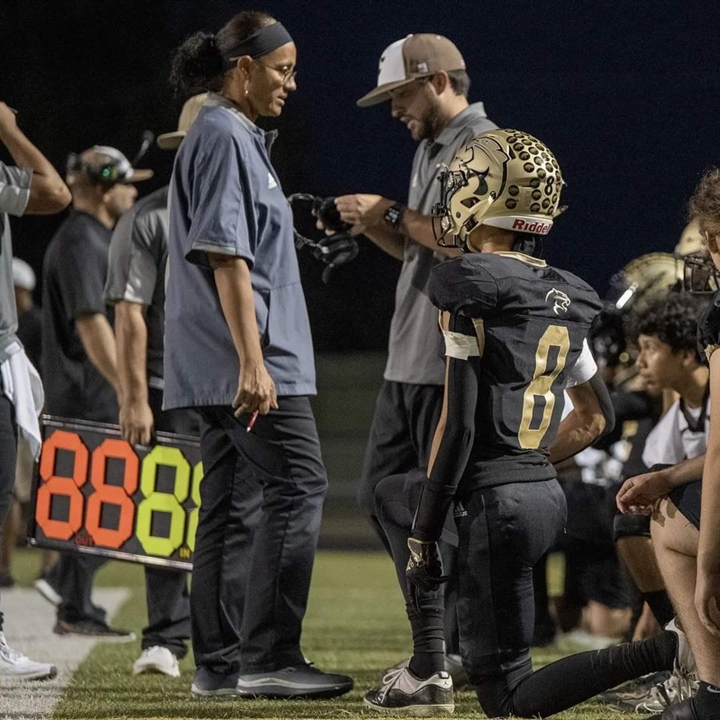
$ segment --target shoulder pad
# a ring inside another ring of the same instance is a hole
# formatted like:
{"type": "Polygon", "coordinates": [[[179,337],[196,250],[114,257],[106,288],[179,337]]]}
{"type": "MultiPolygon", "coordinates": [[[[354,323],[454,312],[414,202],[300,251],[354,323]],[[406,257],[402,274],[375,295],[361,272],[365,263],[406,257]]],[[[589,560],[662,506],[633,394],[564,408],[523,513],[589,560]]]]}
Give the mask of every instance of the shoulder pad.
{"type": "Polygon", "coordinates": [[[457,313],[461,311],[471,317],[478,317],[497,304],[497,282],[491,273],[485,268],[480,255],[464,255],[442,262],[433,268],[428,287],[428,292],[431,302],[441,310],[457,313]]]}

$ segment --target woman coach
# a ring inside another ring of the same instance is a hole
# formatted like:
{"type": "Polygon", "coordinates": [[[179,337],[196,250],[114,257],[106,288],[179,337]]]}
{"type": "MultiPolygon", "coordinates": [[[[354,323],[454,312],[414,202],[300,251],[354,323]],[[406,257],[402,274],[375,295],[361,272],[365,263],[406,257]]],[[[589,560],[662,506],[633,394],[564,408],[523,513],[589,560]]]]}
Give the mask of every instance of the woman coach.
{"type": "Polygon", "coordinates": [[[275,135],[256,126],[258,117],[279,117],[290,93],[296,90],[296,46],[283,26],[265,13],[245,11],[232,18],[215,36],[199,33],[186,40],[175,55],[171,81],[186,96],[210,90],[211,96],[179,149],[170,186],[170,231],[166,309],[165,408],[196,407],[202,416],[201,446],[204,469],[194,560],[191,602],[196,669],[192,694],[279,697],[337,696],[353,688],[350,677],[320,672],[305,661],[299,643],[327,483],[315,423],[308,396],[316,393],[312,340],[293,241],[292,215],[269,157],[275,135]],[[256,424],[248,422],[255,412],[260,413],[256,424]]]}

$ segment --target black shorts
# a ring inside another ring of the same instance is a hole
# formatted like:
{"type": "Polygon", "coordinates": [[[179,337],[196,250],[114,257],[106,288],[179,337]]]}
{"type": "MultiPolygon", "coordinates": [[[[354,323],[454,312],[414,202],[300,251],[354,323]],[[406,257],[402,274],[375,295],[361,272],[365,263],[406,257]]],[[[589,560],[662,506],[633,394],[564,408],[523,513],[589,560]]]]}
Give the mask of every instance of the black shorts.
{"type": "Polygon", "coordinates": [[[681,513],[699,530],[700,526],[701,503],[702,481],[694,481],[694,482],[678,487],[669,494],[669,497],[681,513]]]}

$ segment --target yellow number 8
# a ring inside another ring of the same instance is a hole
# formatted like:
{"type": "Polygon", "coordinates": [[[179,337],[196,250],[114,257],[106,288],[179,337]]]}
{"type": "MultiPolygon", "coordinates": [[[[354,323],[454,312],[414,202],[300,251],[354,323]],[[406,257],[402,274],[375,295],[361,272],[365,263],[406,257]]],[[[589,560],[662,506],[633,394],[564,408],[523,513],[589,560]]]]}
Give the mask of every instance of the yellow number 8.
{"type": "Polygon", "coordinates": [[[523,407],[522,418],[518,435],[519,445],[525,449],[537,449],[540,445],[551,422],[556,399],[552,389],[553,384],[565,366],[570,346],[569,332],[565,326],[550,325],[546,330],[539,341],[535,357],[535,368],[533,379],[529,384],[523,396],[523,407]],[[543,412],[540,424],[537,428],[530,428],[533,418],[538,397],[544,398],[543,412]],[[551,372],[547,373],[547,368],[551,346],[558,348],[558,354],[555,366],[551,372]]]}
{"type": "Polygon", "coordinates": [[[186,500],[190,491],[190,465],[179,449],[162,446],[157,446],[143,459],[140,488],[145,499],[138,505],[136,536],[147,554],[162,557],[169,557],[182,545],[184,537],[186,513],[181,504],[186,500]],[[156,488],[158,466],[167,466],[175,469],[175,478],[173,493],[158,492],[156,488]],[[170,513],[170,531],[168,538],[152,535],[152,521],[154,512],[170,513]]]}

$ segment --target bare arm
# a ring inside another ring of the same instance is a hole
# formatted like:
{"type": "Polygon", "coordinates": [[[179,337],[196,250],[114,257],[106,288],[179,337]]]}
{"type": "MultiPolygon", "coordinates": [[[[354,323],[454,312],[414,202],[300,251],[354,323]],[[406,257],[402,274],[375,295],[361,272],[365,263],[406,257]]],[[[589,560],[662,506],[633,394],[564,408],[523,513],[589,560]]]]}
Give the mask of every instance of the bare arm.
{"type": "Polygon", "coordinates": [[[460,253],[458,249],[444,248],[438,245],[434,234],[432,217],[408,208],[404,210],[403,217],[397,232],[385,224],[384,217],[386,211],[396,202],[381,196],[367,194],[345,195],[336,198],[336,205],[343,220],[353,226],[351,231],[353,235],[364,234],[389,254],[401,260],[405,238],[444,256],[453,257],[460,253]],[[397,255],[397,248],[401,250],[397,255]]]}
{"type": "MultiPolygon", "coordinates": [[[[695,605],[704,626],[716,636],[720,636],[720,626],[718,622],[718,611],[720,604],[720,532],[718,527],[720,515],[720,413],[715,412],[710,414],[710,422],[707,451],[703,474],[701,509],[700,535],[697,559],[698,570],[695,600],[695,605]]],[[[720,352],[716,350],[710,357],[710,396],[717,402],[720,397],[720,352]]]]}
{"type": "Polygon", "coordinates": [[[208,254],[209,260],[212,267],[223,313],[231,334],[241,367],[238,391],[233,403],[237,415],[258,411],[262,414],[267,414],[271,408],[277,408],[277,398],[274,384],[265,367],[255,313],[254,299],[249,266],[243,258],[216,254],[208,254]]]}
{"type": "Polygon", "coordinates": [[[70,191],[52,165],[17,126],[14,112],[4,103],[0,102],[0,140],[6,147],[18,167],[29,168],[33,171],[28,204],[26,210],[27,214],[52,214],[62,211],[71,201],[70,191]]]}
{"type": "Polygon", "coordinates": [[[98,313],[92,313],[79,316],[76,320],[76,325],[81,342],[86,353],[92,364],[109,383],[113,386],[119,399],[123,398],[118,378],[116,360],[116,349],[115,340],[112,329],[105,315],[98,313]]]}
{"type": "Polygon", "coordinates": [[[122,393],[123,400],[120,410],[120,424],[123,438],[134,444],[149,445],[154,431],[154,418],[149,404],[147,378],[147,328],[144,316],[144,306],[135,302],[121,301],[115,305],[115,336],[117,348],[117,374],[122,393]]]}
{"type": "Polygon", "coordinates": [[[597,396],[589,381],[566,390],[573,404],[573,410],[562,420],[556,437],[549,449],[550,453],[549,458],[550,462],[555,464],[575,455],[592,444],[602,433],[606,426],[606,419],[597,396]]]}

